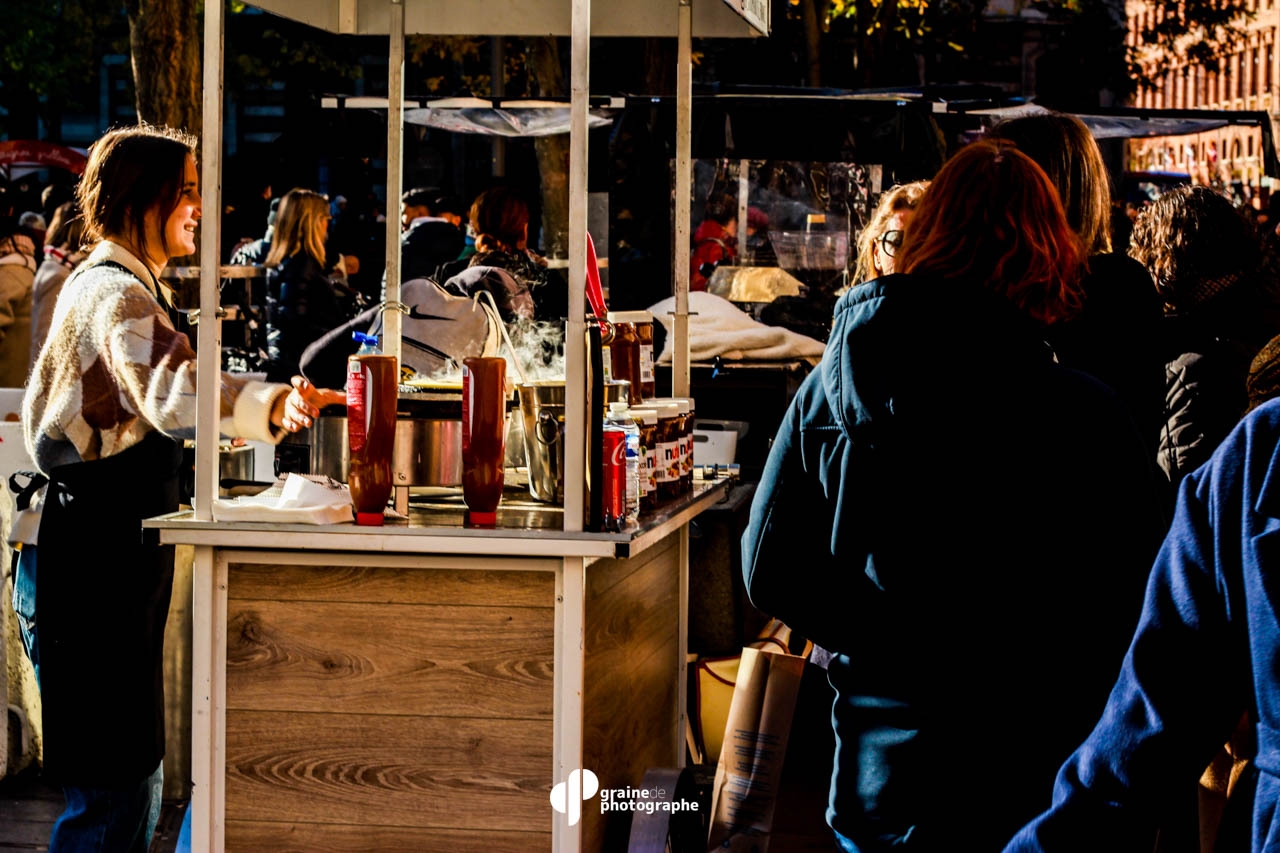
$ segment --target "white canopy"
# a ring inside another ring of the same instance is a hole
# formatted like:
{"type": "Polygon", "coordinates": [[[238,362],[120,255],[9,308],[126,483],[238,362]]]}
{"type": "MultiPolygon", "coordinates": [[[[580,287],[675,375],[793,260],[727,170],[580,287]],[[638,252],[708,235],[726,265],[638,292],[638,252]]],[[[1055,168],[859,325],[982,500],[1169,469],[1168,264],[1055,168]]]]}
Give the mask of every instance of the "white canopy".
{"type": "MultiPolygon", "coordinates": [[[[444,35],[571,36],[571,5],[567,2],[539,2],[535,0],[405,0],[405,32],[444,35]]],[[[388,0],[254,0],[255,7],[335,33],[387,35],[390,31],[390,16],[388,0]]],[[[590,28],[591,36],[654,37],[677,37],[676,0],[592,0],[590,28]]],[[[768,0],[708,0],[694,4],[691,35],[698,38],[737,38],[769,34],[768,0]]]]}

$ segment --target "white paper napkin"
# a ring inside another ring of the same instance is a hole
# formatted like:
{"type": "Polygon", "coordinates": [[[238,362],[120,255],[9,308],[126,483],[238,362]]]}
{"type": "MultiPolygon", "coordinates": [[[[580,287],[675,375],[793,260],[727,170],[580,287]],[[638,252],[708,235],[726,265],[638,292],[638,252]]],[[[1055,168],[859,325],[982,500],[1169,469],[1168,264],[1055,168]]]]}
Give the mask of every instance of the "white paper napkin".
{"type": "Polygon", "coordinates": [[[349,523],[355,520],[349,490],[345,485],[331,481],[324,483],[290,473],[283,483],[259,495],[216,500],[213,505],[214,521],[255,521],[285,523],[325,524],[349,523]]]}

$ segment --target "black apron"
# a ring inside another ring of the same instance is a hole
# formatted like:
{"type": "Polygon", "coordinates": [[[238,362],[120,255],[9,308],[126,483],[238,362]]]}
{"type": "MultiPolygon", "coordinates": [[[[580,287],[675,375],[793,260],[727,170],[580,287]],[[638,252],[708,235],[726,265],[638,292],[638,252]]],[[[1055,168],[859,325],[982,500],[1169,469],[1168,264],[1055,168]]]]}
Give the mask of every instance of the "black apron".
{"type": "Polygon", "coordinates": [[[140,520],[177,510],[182,443],[153,431],[134,447],[108,458],[58,467],[51,472],[40,527],[36,601],[44,732],[45,774],[63,785],[106,788],[136,782],[152,774],[164,756],[163,637],[172,588],[173,548],[145,543],[140,520]]]}

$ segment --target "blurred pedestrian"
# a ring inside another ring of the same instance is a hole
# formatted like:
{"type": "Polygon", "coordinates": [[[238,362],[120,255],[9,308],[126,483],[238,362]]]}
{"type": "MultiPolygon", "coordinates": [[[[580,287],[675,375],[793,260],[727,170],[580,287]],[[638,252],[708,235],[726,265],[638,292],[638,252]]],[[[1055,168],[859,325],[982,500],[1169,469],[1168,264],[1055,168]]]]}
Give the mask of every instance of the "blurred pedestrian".
{"type": "Polygon", "coordinates": [[[69,275],[87,254],[83,247],[83,220],[74,201],[69,201],[56,208],[48,233],[50,239],[44,250],[44,258],[35,275],[33,284],[32,325],[29,366],[33,365],[48,335],[58,297],[69,275]]]}
{"type": "Polygon", "coordinates": [[[706,291],[711,276],[720,264],[733,265],[737,254],[737,200],[726,194],[720,193],[712,196],[705,205],[705,216],[693,235],[694,246],[690,262],[691,272],[690,291],[706,291]]]}
{"type": "Polygon", "coordinates": [[[35,239],[25,229],[18,226],[11,217],[0,216],[0,388],[22,388],[27,382],[31,336],[33,284],[37,267],[35,239]]]}
{"type": "Polygon", "coordinates": [[[1165,307],[1159,353],[1165,363],[1165,405],[1157,461],[1174,487],[1190,472],[1207,460],[1220,441],[1230,432],[1248,407],[1247,380],[1252,360],[1280,328],[1280,314],[1275,303],[1274,285],[1262,275],[1260,243],[1248,220],[1224,196],[1205,186],[1182,186],[1160,196],[1144,210],[1134,230],[1131,255],[1144,265],[1155,280],[1155,288],[1165,307]]]}
{"type": "Polygon", "coordinates": [[[1057,189],[1069,223],[1086,247],[1088,255],[1080,286],[1084,306],[1077,316],[1048,330],[1047,337],[1061,363],[1094,376],[1112,388],[1125,403],[1153,454],[1156,450],[1163,421],[1164,363],[1158,353],[1158,338],[1162,312],[1149,273],[1122,252],[1113,251],[1110,177],[1097,144],[1087,126],[1075,116],[1049,113],[1021,117],[1001,122],[992,131],[993,138],[1009,140],[1045,170],[1057,189]]]}
{"type": "Polygon", "coordinates": [[[465,245],[462,231],[445,215],[445,211],[436,209],[439,191],[429,188],[415,188],[404,193],[401,198],[401,254],[402,258],[401,281],[431,277],[441,265],[458,259],[465,245]]]}
{"type": "MultiPolygon", "coordinates": [[[[325,265],[325,238],[330,218],[328,204],[322,194],[296,187],[281,199],[270,251],[264,261],[267,267],[269,358],[266,377],[272,381],[287,381],[289,377],[299,373],[302,352],[313,342],[346,320],[332,275],[325,265]]],[[[345,372],[345,355],[340,362],[336,356],[327,363],[313,365],[314,374],[306,377],[317,385],[343,385],[345,372]]]]}

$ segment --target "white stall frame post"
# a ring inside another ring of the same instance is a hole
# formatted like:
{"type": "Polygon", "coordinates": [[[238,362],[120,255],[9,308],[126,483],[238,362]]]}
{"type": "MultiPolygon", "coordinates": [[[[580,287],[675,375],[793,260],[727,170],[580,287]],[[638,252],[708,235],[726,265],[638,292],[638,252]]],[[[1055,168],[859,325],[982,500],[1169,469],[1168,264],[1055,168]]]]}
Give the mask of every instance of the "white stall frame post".
{"type": "Polygon", "coordinates": [[[692,43],[692,0],[679,0],[677,40],[676,126],[675,225],[673,268],[675,273],[674,347],[672,373],[672,396],[685,397],[689,395],[691,377],[688,332],[689,316],[691,184],[692,43]]]}
{"type": "MultiPolygon", "coordinates": [[[[194,511],[197,519],[212,520],[212,501],[217,497],[218,451],[220,441],[221,369],[219,295],[224,44],[224,4],[219,0],[209,0],[204,7],[203,111],[201,133],[201,176],[202,210],[200,262],[200,299],[197,332],[197,403],[194,511]]],[[[221,581],[221,596],[213,547],[196,547],[193,564],[193,612],[198,622],[193,626],[192,753],[192,850],[197,851],[222,851],[224,844],[224,762],[224,695],[222,662],[225,658],[225,572],[221,581]],[[195,744],[211,744],[212,750],[195,748],[195,744]]]]}
{"type": "Polygon", "coordinates": [[[402,350],[402,315],[400,310],[401,278],[400,225],[399,206],[403,185],[403,109],[404,87],[405,23],[404,0],[390,0],[389,66],[388,75],[386,226],[386,284],[382,317],[383,339],[380,343],[383,353],[396,356],[398,366],[401,362],[402,350]]]}

